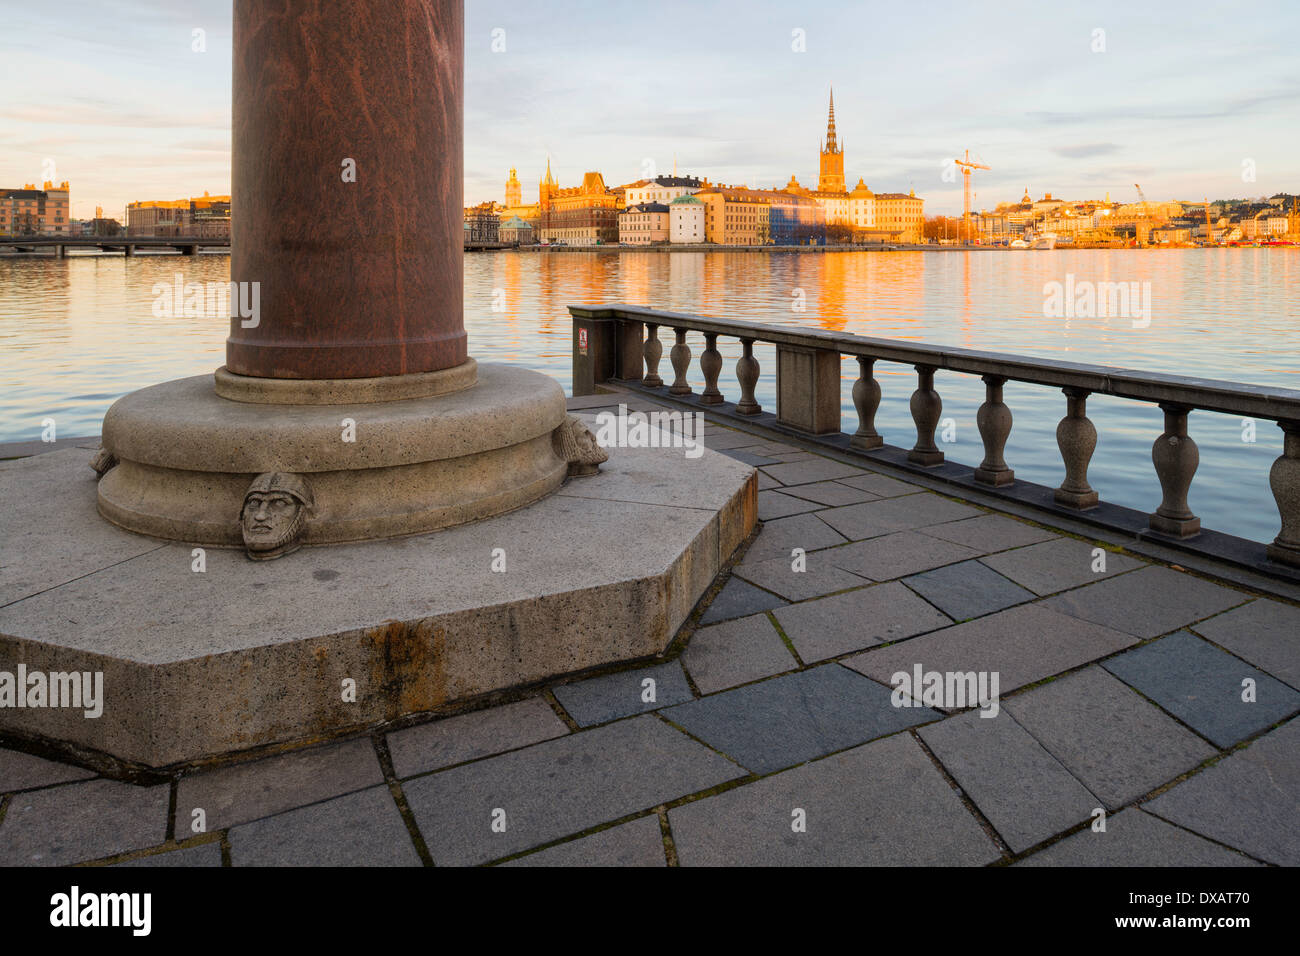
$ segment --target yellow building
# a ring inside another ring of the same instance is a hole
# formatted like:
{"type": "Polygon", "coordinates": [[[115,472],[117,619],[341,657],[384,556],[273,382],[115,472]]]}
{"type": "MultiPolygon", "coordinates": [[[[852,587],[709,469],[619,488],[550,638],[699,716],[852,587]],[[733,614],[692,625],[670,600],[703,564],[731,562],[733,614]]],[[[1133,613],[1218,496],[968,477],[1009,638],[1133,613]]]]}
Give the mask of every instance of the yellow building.
{"type": "Polygon", "coordinates": [[[770,199],[759,191],[741,187],[707,186],[693,195],[705,204],[705,241],[722,245],[766,245],[770,239],[770,199]]]}
{"type": "Polygon", "coordinates": [[[25,184],[22,189],[0,189],[0,236],[47,235],[70,235],[71,230],[69,182],[64,181],[56,188],[51,181],[45,181],[41,189],[37,189],[35,184],[25,184]]]}
{"type": "Polygon", "coordinates": [[[230,195],[212,196],[205,191],[202,196],[170,201],[137,201],[127,205],[127,234],[131,236],[230,238],[231,199],[230,195]]]}
{"type": "Polygon", "coordinates": [[[888,234],[890,238],[900,242],[915,243],[920,242],[924,220],[923,207],[923,200],[917,198],[913,192],[908,194],[896,193],[875,193],[875,232],[888,234]]]}
{"type": "Polygon", "coordinates": [[[581,185],[569,188],[560,188],[552,175],[548,161],[547,173],[539,187],[539,218],[538,239],[544,243],[573,244],[580,245],[617,243],[619,234],[619,196],[607,188],[600,172],[586,172],[581,185]]]}

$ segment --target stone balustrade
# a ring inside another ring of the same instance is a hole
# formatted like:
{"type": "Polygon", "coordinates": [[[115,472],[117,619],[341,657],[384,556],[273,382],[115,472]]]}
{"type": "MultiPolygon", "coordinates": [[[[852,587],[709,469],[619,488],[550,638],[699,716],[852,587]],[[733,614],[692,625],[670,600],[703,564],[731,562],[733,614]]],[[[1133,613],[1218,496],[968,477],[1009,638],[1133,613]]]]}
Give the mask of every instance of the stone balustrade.
{"type": "MultiPolygon", "coordinates": [[[[1152,447],[1152,460],[1163,498],[1140,531],[1158,540],[1187,543],[1203,535],[1199,519],[1188,507],[1188,492],[1199,463],[1199,450],[1189,431],[1189,414],[1200,410],[1274,421],[1285,433],[1283,453],[1271,467],[1270,484],[1282,522],[1279,534],[1257,557],[1240,562],[1271,570],[1300,568],[1300,391],[883,339],[843,333],[682,314],[621,305],[569,307],[573,320],[574,395],[592,394],[598,382],[614,380],[755,420],[846,450],[883,458],[901,467],[938,472],[959,481],[934,439],[944,405],[935,384],[936,371],[980,375],[987,393],[976,419],[985,454],[979,466],[961,471],[974,484],[993,493],[1013,495],[1019,483],[1003,455],[1014,419],[1002,396],[1008,380],[1061,389],[1066,407],[1056,433],[1066,478],[1040,505],[1085,517],[1106,507],[1088,482],[1088,467],[1097,443],[1097,430],[1087,416],[1087,399],[1094,394],[1154,403],[1164,412],[1164,430],[1152,447]],[[874,372],[877,361],[914,366],[917,383],[909,404],[917,435],[913,447],[893,460],[874,422],[882,391],[874,372]],[[761,369],[752,349],[755,341],[774,345],[776,350],[776,412],[765,414],[754,396],[761,369]],[[860,374],[851,391],[859,427],[841,440],[841,360],[846,354],[857,359],[860,374]],[[731,406],[718,385],[724,364],[716,346],[719,335],[739,340],[744,351],[734,370],[740,395],[731,406]],[[706,346],[698,362],[705,386],[697,396],[688,380],[692,353],[685,339],[688,330],[703,334],[706,346]],[[667,389],[657,371],[663,350],[660,328],[671,330],[673,382],[667,389]]],[[[1250,552],[1253,543],[1232,539],[1250,552]]]]}

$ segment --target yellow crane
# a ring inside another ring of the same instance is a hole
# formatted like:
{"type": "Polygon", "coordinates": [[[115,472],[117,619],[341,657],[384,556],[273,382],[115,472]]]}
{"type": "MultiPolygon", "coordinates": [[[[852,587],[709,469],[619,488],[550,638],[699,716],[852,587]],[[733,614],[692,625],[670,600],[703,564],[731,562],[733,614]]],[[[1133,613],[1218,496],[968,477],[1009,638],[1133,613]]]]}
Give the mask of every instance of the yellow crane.
{"type": "Polygon", "coordinates": [[[963,222],[966,241],[968,242],[972,231],[970,222],[971,210],[971,176],[972,170],[977,169],[990,170],[989,166],[971,160],[967,148],[964,159],[954,159],[955,164],[962,169],[963,179],[963,189],[964,209],[963,222]]]}

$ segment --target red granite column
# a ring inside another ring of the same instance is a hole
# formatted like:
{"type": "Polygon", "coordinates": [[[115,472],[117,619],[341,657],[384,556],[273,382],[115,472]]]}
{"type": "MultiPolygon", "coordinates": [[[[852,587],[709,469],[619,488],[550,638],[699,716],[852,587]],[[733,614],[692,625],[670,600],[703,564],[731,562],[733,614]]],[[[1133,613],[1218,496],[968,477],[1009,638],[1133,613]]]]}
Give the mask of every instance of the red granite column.
{"type": "Polygon", "coordinates": [[[244,328],[249,319],[232,318],[227,347],[227,367],[237,374],[278,378],[352,378],[432,371],[459,365],[468,359],[462,312],[463,0],[234,0],[232,282],[259,283],[257,326],[244,328]],[[347,171],[355,163],[355,182],[347,171]]]}

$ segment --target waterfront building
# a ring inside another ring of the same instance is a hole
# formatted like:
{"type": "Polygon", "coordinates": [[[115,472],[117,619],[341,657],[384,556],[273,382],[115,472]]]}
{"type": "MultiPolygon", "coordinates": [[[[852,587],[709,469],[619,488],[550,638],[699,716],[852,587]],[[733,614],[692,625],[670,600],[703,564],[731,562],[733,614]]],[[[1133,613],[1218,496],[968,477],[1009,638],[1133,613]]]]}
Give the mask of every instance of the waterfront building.
{"type": "Polygon", "coordinates": [[[617,243],[619,233],[619,202],[617,194],[607,188],[600,172],[586,172],[580,186],[561,189],[553,178],[548,160],[547,174],[539,188],[539,240],[544,243],[573,244],[579,245],[617,243]]]}
{"type": "Polygon", "coordinates": [[[165,237],[192,236],[206,238],[230,238],[231,199],[229,195],[211,196],[206,190],[201,197],[168,201],[137,201],[127,205],[127,232],[128,236],[153,237],[165,237]]]}
{"type": "Polygon", "coordinates": [[[670,212],[668,204],[647,202],[629,207],[618,216],[619,242],[623,244],[644,245],[667,243],[670,237],[670,212]]]}
{"type": "Polygon", "coordinates": [[[26,184],[20,189],[0,189],[0,236],[51,235],[71,235],[70,200],[70,189],[68,181],[64,181],[57,187],[50,181],[45,181],[41,189],[37,189],[34,184],[26,184]]]}
{"type": "Polygon", "coordinates": [[[826,136],[819,144],[819,171],[816,190],[807,189],[792,175],[784,190],[788,194],[812,199],[822,208],[824,230],[842,239],[920,242],[923,223],[923,202],[912,193],[873,193],[861,176],[852,191],[847,188],[844,170],[845,159],[844,142],[837,135],[832,92],[829,106],[826,136]]]}
{"type": "Polygon", "coordinates": [[[505,189],[505,208],[522,206],[522,190],[521,185],[517,177],[517,170],[511,167],[505,189]]]}
{"type": "Polygon", "coordinates": [[[821,204],[811,197],[789,193],[784,190],[759,190],[768,196],[769,208],[769,229],[771,243],[778,245],[797,245],[824,244],[826,240],[826,213],[821,204]]]}
{"type": "Polygon", "coordinates": [[[533,228],[527,221],[516,215],[500,223],[499,231],[500,241],[520,245],[530,245],[536,240],[533,228]]]}
{"type": "Polygon", "coordinates": [[[706,184],[696,177],[678,177],[674,175],[657,177],[649,180],[641,180],[625,187],[624,204],[629,207],[649,202],[668,204],[680,196],[692,194],[699,191],[706,184]]]}
{"type": "Polygon", "coordinates": [[[705,223],[706,207],[703,201],[693,194],[684,194],[669,202],[670,234],[670,242],[675,244],[694,243],[706,242],[706,230],[705,223]]]}
{"type": "Polygon", "coordinates": [[[466,207],[464,211],[465,241],[471,243],[496,243],[500,241],[500,217],[494,208],[495,203],[486,202],[472,207],[466,207]]]}
{"type": "Polygon", "coordinates": [[[739,186],[714,185],[705,187],[693,195],[705,205],[705,241],[721,245],[762,245],[770,242],[770,197],[761,191],[739,186]]]}

